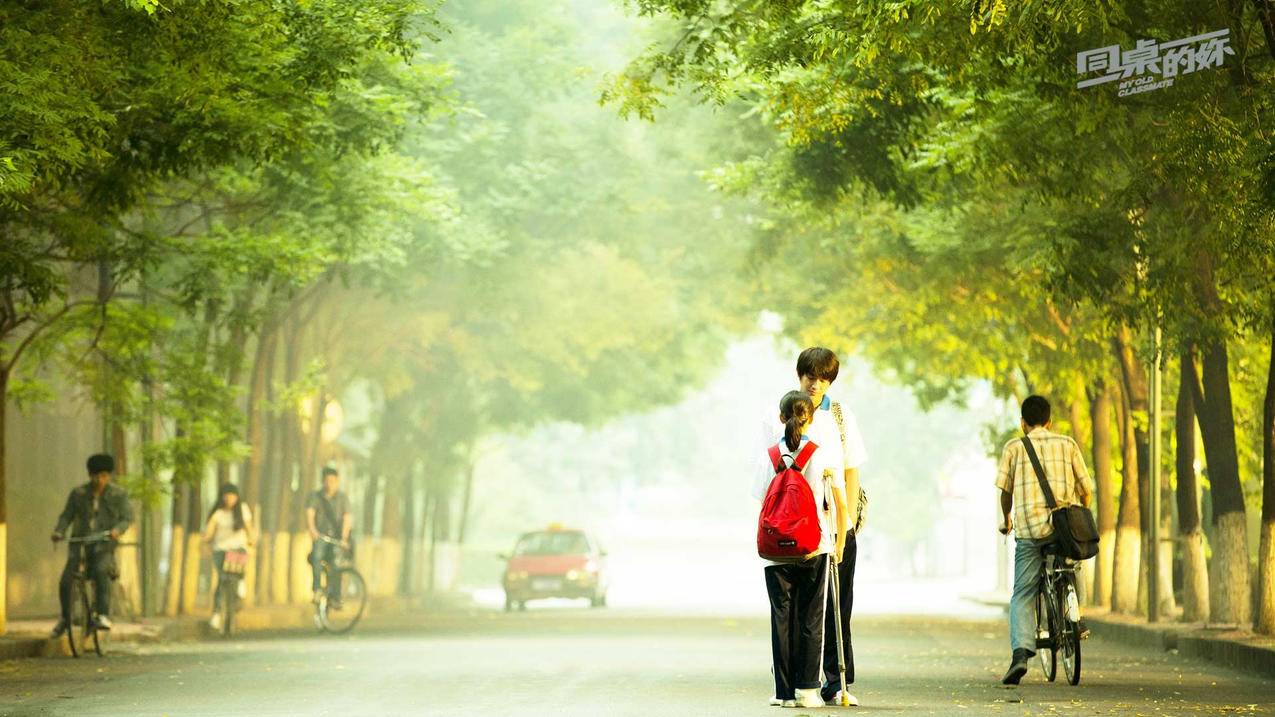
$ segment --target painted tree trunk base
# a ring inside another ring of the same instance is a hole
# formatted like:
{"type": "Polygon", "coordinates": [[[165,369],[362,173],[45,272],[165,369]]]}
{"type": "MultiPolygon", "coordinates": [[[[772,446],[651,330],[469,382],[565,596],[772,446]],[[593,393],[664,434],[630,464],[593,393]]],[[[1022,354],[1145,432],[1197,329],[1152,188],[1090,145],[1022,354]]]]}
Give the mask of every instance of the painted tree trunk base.
{"type": "Polygon", "coordinates": [[[288,604],[288,575],[287,570],[291,540],[291,535],[286,532],[280,532],[275,534],[271,545],[272,551],[270,572],[271,590],[271,601],[275,604],[288,604]]]}
{"type": "Polygon", "coordinates": [[[1247,630],[1251,625],[1252,615],[1250,607],[1251,591],[1248,566],[1247,526],[1243,512],[1229,512],[1217,515],[1213,556],[1213,563],[1210,569],[1212,575],[1210,600],[1211,610],[1210,622],[1219,625],[1232,625],[1247,630]]]}
{"type": "Polygon", "coordinates": [[[177,616],[180,604],[182,580],[182,569],[185,563],[184,558],[184,549],[186,544],[184,527],[179,524],[173,524],[171,531],[170,557],[168,567],[168,576],[165,597],[164,615],[171,617],[177,616]]]}
{"type": "Polygon", "coordinates": [[[1275,521],[1262,522],[1259,552],[1259,603],[1257,607],[1258,615],[1255,629],[1262,634],[1275,635],[1275,521]]]}
{"type": "Polygon", "coordinates": [[[1083,561],[1078,567],[1078,577],[1077,584],[1078,598],[1081,604],[1085,606],[1094,605],[1093,598],[1095,587],[1097,557],[1083,561]]]}
{"type": "Polygon", "coordinates": [[[272,572],[271,566],[273,554],[273,535],[264,531],[258,535],[257,546],[257,558],[254,562],[257,577],[257,581],[255,586],[257,605],[266,605],[271,603],[270,586],[270,576],[272,572]]]}
{"type": "Polygon", "coordinates": [[[192,532],[187,535],[184,559],[185,566],[183,571],[181,605],[181,613],[188,615],[194,613],[198,604],[199,582],[202,552],[201,547],[201,536],[196,532],[192,532]]]}
{"type": "Polygon", "coordinates": [[[1097,605],[1108,606],[1112,604],[1112,586],[1116,533],[1115,529],[1109,529],[1100,532],[1099,552],[1094,561],[1093,591],[1090,596],[1092,604],[1097,605]]]}
{"type": "Polygon", "coordinates": [[[1183,619],[1187,622],[1204,622],[1209,619],[1210,608],[1208,570],[1204,547],[1203,532],[1198,529],[1182,536],[1183,564],[1183,600],[1184,610],[1183,619]]]}
{"type": "Polygon", "coordinates": [[[309,537],[308,533],[294,533],[291,537],[290,556],[291,560],[289,564],[291,573],[289,601],[295,604],[303,604],[309,602],[312,598],[312,570],[309,560],[309,556],[312,542],[309,537]]]}
{"type": "Polygon", "coordinates": [[[387,597],[397,595],[402,566],[403,551],[401,542],[396,538],[385,537],[365,539],[358,544],[356,561],[365,579],[370,596],[387,597]]]}
{"type": "Polygon", "coordinates": [[[117,615],[129,615],[133,616],[141,614],[141,576],[140,525],[135,521],[121,537],[122,542],[136,543],[139,545],[119,547],[116,551],[116,564],[119,571],[118,584],[128,605],[118,605],[112,602],[112,611],[117,615]]]}
{"type": "MultiPolygon", "coordinates": [[[[1174,544],[1169,540],[1161,540],[1157,550],[1157,574],[1158,608],[1157,613],[1161,620],[1172,618],[1177,612],[1176,600],[1174,595],[1173,576],[1173,556],[1174,544]]],[[[1166,529],[1161,533],[1166,536],[1171,535],[1171,529],[1166,529]]]]}
{"type": "Polygon", "coordinates": [[[1117,527],[1116,542],[1113,561],[1112,610],[1119,613],[1134,614],[1138,613],[1138,586],[1141,563],[1141,540],[1140,531],[1135,527],[1117,527]]]}

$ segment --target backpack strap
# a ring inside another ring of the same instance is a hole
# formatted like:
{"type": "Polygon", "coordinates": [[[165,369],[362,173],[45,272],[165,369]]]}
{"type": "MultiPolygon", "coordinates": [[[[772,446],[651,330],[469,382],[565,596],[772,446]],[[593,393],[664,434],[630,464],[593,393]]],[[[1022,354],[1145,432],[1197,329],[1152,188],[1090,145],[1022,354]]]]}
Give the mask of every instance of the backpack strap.
{"type": "Polygon", "coordinates": [[[843,455],[846,449],[846,437],[843,412],[839,402],[832,401],[830,404],[830,410],[833,415],[838,428],[843,452],[843,455]]]}
{"type": "Polygon", "coordinates": [[[779,445],[773,445],[769,448],[768,453],[772,466],[777,474],[785,469],[782,459],[782,455],[778,446],[779,445]]]}
{"type": "Polygon", "coordinates": [[[1046,474],[1040,461],[1030,440],[1027,436],[1023,436],[1021,439],[1026,449],[1027,453],[1039,482],[1048,508],[1051,512],[1057,509],[1057,504],[1051,488],[1046,478],[1046,474]]]}
{"type": "Polygon", "coordinates": [[[817,445],[812,441],[808,441],[795,458],[794,463],[794,467],[799,471],[804,471],[805,467],[817,448],[817,445]]]}

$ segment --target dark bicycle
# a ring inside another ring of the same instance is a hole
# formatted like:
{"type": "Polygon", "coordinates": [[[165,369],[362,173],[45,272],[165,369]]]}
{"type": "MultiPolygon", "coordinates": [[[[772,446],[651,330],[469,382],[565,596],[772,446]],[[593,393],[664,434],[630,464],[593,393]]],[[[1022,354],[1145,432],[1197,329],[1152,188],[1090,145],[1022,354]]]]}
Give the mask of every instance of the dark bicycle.
{"type": "Polygon", "coordinates": [[[222,567],[217,600],[219,606],[221,621],[220,630],[223,637],[229,637],[233,634],[235,619],[241,600],[240,591],[248,560],[248,551],[244,549],[227,550],[222,560],[222,567]]]}
{"type": "Polygon", "coordinates": [[[322,561],[321,581],[319,598],[315,605],[315,625],[322,631],[334,634],[343,634],[351,631],[361,618],[366,607],[367,593],[364,579],[353,567],[346,544],[321,534],[317,540],[336,546],[333,562],[322,561]]]}
{"type": "Polygon", "coordinates": [[[1051,547],[1044,549],[1044,568],[1039,585],[1035,606],[1037,630],[1036,644],[1043,671],[1048,681],[1052,682],[1056,679],[1058,657],[1061,656],[1069,685],[1078,685],[1081,675],[1081,635],[1079,605],[1076,589],[1076,562],[1056,554],[1051,547]]]}
{"type": "MultiPolygon", "coordinates": [[[[87,652],[91,643],[93,651],[99,656],[103,655],[103,639],[99,632],[93,592],[93,582],[88,575],[87,566],[88,550],[81,550],[77,570],[72,576],[71,587],[70,620],[65,633],[71,654],[76,658],[87,652]]],[[[68,546],[75,545],[87,546],[112,542],[109,532],[104,531],[80,537],[74,537],[67,540],[68,546]]],[[[127,546],[136,544],[115,541],[116,546],[127,546]]],[[[112,582],[117,579],[117,575],[111,575],[112,582]]]]}

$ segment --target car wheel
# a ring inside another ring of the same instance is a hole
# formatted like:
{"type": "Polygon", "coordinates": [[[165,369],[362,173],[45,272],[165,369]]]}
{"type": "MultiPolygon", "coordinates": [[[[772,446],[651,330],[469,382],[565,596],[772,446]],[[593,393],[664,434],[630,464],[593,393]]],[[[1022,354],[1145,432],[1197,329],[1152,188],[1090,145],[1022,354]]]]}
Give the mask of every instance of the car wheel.
{"type": "Polygon", "coordinates": [[[597,608],[606,606],[606,593],[599,593],[592,597],[590,600],[591,607],[597,608]]]}
{"type": "Polygon", "coordinates": [[[517,602],[517,607],[520,612],[526,611],[526,601],[525,600],[517,602]]]}
{"type": "Polygon", "coordinates": [[[509,612],[513,610],[514,602],[507,593],[506,595],[504,605],[504,612],[509,612]]]}

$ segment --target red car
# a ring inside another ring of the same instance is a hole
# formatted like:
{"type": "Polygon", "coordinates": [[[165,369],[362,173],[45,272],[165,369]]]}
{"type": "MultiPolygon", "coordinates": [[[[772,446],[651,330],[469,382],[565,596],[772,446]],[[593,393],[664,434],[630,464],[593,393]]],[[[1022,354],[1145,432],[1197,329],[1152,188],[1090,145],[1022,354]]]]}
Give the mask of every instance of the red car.
{"type": "Polygon", "coordinates": [[[606,551],[600,549],[597,542],[583,531],[554,525],[545,530],[530,532],[520,537],[511,556],[501,555],[507,562],[503,580],[506,612],[515,608],[524,611],[527,600],[549,598],[587,598],[593,607],[605,606],[608,583],[605,566],[606,551]]]}

